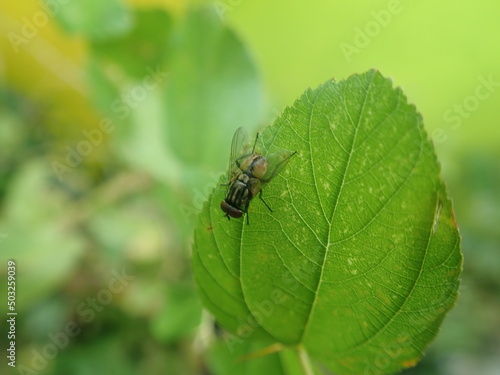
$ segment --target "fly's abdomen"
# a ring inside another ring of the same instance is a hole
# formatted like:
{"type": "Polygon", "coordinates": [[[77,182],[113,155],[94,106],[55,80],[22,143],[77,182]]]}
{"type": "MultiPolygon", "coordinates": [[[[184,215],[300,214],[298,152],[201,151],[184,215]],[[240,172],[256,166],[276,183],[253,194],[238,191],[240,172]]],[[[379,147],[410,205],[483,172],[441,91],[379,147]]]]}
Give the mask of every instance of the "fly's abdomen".
{"type": "Polygon", "coordinates": [[[226,197],[226,202],[232,206],[241,210],[245,212],[247,210],[250,200],[252,196],[247,184],[248,180],[248,176],[242,174],[231,184],[230,188],[226,197]]]}

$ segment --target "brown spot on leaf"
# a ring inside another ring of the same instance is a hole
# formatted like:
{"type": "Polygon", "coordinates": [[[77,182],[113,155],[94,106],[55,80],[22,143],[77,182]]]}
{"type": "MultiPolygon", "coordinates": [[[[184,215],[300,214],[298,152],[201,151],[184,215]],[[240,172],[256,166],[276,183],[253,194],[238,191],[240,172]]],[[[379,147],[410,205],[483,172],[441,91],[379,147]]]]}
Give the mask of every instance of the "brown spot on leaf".
{"type": "Polygon", "coordinates": [[[456,221],[455,214],[454,210],[452,208],[451,213],[451,218],[453,226],[457,229],[458,229],[458,226],[456,221]]]}
{"type": "Polygon", "coordinates": [[[402,362],[402,366],[405,368],[413,367],[418,363],[418,359],[413,359],[405,361],[402,362]]]}

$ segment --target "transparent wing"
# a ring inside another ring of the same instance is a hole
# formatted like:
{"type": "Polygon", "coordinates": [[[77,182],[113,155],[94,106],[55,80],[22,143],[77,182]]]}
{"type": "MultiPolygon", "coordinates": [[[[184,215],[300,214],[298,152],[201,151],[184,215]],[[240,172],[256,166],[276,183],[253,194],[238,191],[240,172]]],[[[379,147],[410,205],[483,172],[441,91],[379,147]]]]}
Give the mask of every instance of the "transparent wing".
{"type": "Polygon", "coordinates": [[[230,154],[229,167],[229,177],[231,177],[234,172],[238,170],[238,164],[241,158],[251,153],[251,146],[249,142],[249,137],[248,133],[246,129],[241,127],[235,131],[232,141],[230,154]]]}
{"type": "Polygon", "coordinates": [[[296,151],[293,152],[289,150],[284,150],[274,153],[267,157],[268,167],[267,171],[262,180],[263,183],[268,183],[285,168],[292,156],[296,154],[296,151]]]}

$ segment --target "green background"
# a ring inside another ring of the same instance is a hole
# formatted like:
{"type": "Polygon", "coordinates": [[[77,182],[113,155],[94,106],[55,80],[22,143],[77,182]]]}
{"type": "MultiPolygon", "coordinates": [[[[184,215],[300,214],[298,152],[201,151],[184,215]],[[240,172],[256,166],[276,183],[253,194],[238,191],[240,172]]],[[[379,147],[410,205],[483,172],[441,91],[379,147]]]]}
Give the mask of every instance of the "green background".
{"type": "MultiPolygon", "coordinates": [[[[466,3],[410,1],[304,2],[230,0],[208,4],[209,11],[186,18],[190,8],[202,2],[97,0],[86,2],[63,2],[53,16],[36,1],[0,4],[0,282],[5,285],[7,258],[18,261],[17,365],[31,365],[35,351],[42,352],[51,340],[49,335],[63,332],[67,321],[80,322],[82,331],[42,367],[43,374],[137,374],[201,374],[208,365],[213,373],[225,373],[220,346],[207,350],[220,335],[207,314],[202,316],[189,265],[192,231],[200,205],[226,167],[231,135],[242,124],[252,132],[269,123],[304,91],[333,77],[340,79],[375,67],[395,82],[423,115],[425,127],[433,140],[463,238],[464,270],[458,304],[450,313],[422,362],[405,374],[495,374],[500,366],[499,270],[500,262],[500,136],[498,111],[500,80],[500,4],[490,0],[466,3]],[[104,118],[115,125],[76,167],[59,179],[52,167],[54,162],[66,163],[67,147],[75,149],[84,138],[82,131],[98,129],[104,118]],[[78,307],[106,292],[115,272],[123,270],[133,277],[88,323],[78,307]],[[115,101],[143,83],[148,67],[159,67],[164,70],[155,89],[117,112],[115,101]],[[13,47],[12,33],[23,36],[25,42],[13,47]]],[[[0,313],[5,316],[5,286],[0,289],[0,313]]],[[[0,346],[4,353],[7,326],[2,322],[0,346]]]]}

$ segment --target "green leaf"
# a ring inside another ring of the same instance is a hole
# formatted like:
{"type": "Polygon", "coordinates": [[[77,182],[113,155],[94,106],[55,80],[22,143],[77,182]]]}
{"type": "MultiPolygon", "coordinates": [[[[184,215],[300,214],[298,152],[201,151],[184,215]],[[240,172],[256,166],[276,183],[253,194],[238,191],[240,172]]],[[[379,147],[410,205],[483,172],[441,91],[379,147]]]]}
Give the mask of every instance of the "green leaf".
{"type": "Polygon", "coordinates": [[[461,268],[460,239],[451,204],[442,181],[432,145],[423,129],[422,119],[413,106],[408,104],[401,90],[393,88],[392,82],[373,70],[340,82],[330,81],[313,90],[308,90],[269,127],[263,131],[261,153],[268,154],[284,149],[298,151],[285,170],[263,189],[263,196],[274,212],[270,213],[257,198],[249,205],[250,226],[243,219],[227,221],[219,207],[227,188],[222,186],[216,188],[203,209],[195,233],[193,268],[202,300],[223,327],[241,337],[271,337],[275,342],[304,348],[317,365],[326,367],[337,374],[388,374],[416,364],[426,346],[434,337],[445,314],[455,303],[461,268]]]}

